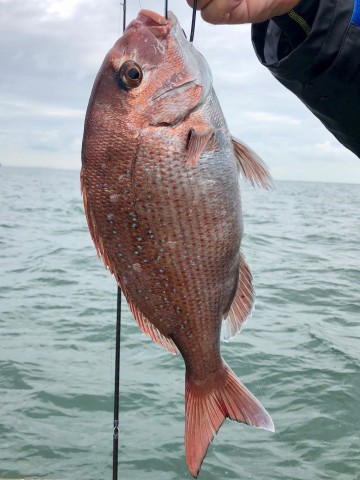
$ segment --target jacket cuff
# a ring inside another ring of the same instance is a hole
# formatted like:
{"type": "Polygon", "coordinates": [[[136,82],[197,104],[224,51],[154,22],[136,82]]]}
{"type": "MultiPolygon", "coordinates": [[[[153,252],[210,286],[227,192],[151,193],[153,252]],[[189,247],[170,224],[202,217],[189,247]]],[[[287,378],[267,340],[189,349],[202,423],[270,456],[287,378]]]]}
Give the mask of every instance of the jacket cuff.
{"type": "Polygon", "coordinates": [[[287,14],[252,26],[252,40],[257,55],[261,63],[269,68],[276,77],[293,78],[301,82],[305,82],[315,75],[317,70],[326,68],[333,60],[340,49],[346,31],[350,23],[354,4],[352,0],[340,2],[336,0],[302,0],[295,9],[287,14]],[[290,38],[288,48],[284,47],[284,36],[290,38]]]}
{"type": "Polygon", "coordinates": [[[359,51],[360,47],[360,0],[320,0],[309,32],[292,48],[284,49],[283,37],[294,22],[289,16],[284,16],[261,23],[252,25],[252,40],[258,58],[284,86],[297,95],[339,141],[360,157],[360,118],[359,97],[360,59],[359,51]]]}
{"type": "Polygon", "coordinates": [[[282,59],[288,55],[303,42],[310,33],[319,7],[319,0],[301,0],[296,7],[286,14],[272,18],[272,20],[276,26],[280,28],[280,33],[278,43],[276,47],[278,59],[282,59]]]}
{"type": "Polygon", "coordinates": [[[283,15],[271,18],[273,21],[285,30],[286,30],[290,35],[294,28],[299,27],[303,32],[304,30],[306,34],[309,27],[309,31],[310,30],[316,16],[319,6],[319,0],[301,0],[291,11],[283,15]]]}

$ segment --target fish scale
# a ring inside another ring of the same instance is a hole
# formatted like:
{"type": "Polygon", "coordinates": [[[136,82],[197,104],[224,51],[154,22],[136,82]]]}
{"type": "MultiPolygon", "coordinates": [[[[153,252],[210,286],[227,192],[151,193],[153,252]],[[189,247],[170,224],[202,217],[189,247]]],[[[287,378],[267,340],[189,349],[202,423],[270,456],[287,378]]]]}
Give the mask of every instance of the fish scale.
{"type": "Polygon", "coordinates": [[[197,476],[209,443],[226,417],[273,431],[272,420],[264,408],[237,378],[222,358],[220,350],[220,333],[223,323],[230,334],[238,332],[252,308],[253,300],[252,277],[240,248],[243,229],[239,183],[239,170],[252,182],[268,186],[271,178],[260,159],[245,145],[231,137],[213,88],[210,70],[205,60],[186,39],[175,16],[169,12],[169,20],[153,12],[142,10],[107,55],[96,79],[86,115],[82,159],[82,189],[89,228],[97,250],[121,287],[135,319],[142,330],[155,341],[173,353],[180,352],[185,361],[185,442],[187,463],[192,476],[197,476]]]}
{"type": "MultiPolygon", "coordinates": [[[[158,194],[159,204],[155,206],[154,213],[147,221],[151,221],[152,229],[161,242],[155,245],[155,256],[158,250],[163,244],[161,240],[165,240],[164,245],[169,241],[176,241],[177,235],[173,235],[174,228],[177,227],[178,233],[182,232],[183,236],[191,239],[191,244],[178,244],[169,252],[170,255],[164,255],[161,262],[156,262],[156,267],[162,270],[161,274],[166,276],[168,282],[177,286],[179,282],[175,279],[167,277],[170,268],[171,277],[178,272],[178,268],[174,264],[174,259],[179,259],[177,262],[180,268],[180,272],[184,273],[188,272],[189,262],[199,262],[192,257],[205,256],[205,261],[208,255],[202,247],[202,254],[199,254],[199,237],[196,233],[197,227],[200,223],[201,225],[203,208],[191,208],[193,213],[189,214],[189,209],[184,207],[184,195],[188,194],[189,188],[189,182],[183,170],[183,158],[179,158],[178,165],[178,174],[184,177],[183,181],[171,182],[171,176],[168,175],[166,169],[157,163],[155,168],[159,170],[160,175],[154,174],[153,178],[159,178],[158,182],[155,186],[158,194]],[[164,225],[162,221],[165,211],[168,224],[164,225]],[[184,257],[184,246],[187,253],[184,257]]],[[[199,297],[202,298],[201,289],[194,288],[199,278],[195,269],[195,278],[185,278],[185,282],[182,293],[179,287],[177,296],[182,295],[182,303],[191,299],[192,301],[187,310],[193,311],[193,302],[199,303],[199,297]],[[193,294],[189,294],[191,288],[193,294]]],[[[172,170],[176,172],[176,159],[173,159],[172,170]]],[[[144,165],[140,158],[139,165],[144,165]]],[[[206,277],[206,270],[201,273],[206,277]]],[[[189,198],[193,198],[192,191],[189,198]]],[[[144,168],[147,169],[145,161],[144,168]]],[[[207,315],[209,312],[203,312],[207,315]]]]}

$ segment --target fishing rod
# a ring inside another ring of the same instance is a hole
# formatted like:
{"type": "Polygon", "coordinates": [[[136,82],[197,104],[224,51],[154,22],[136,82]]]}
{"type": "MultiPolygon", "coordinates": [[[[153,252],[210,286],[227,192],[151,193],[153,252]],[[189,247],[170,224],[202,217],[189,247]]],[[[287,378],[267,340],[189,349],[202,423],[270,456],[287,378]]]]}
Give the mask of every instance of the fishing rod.
{"type": "MultiPolygon", "coordinates": [[[[120,357],[121,323],[121,298],[122,294],[120,286],[118,284],[117,291],[117,302],[116,325],[115,359],[115,367],[114,390],[114,404],[113,427],[113,480],[118,480],[118,452],[119,430],[119,408],[120,386],[120,357]]],[[[126,10],[127,4],[126,0],[123,0],[122,4],[123,16],[123,32],[125,31],[126,25],[126,10]]]]}
{"type": "Polygon", "coordinates": [[[115,360],[115,370],[114,393],[114,410],[113,433],[113,480],[118,480],[118,451],[119,429],[119,407],[120,385],[120,350],[121,328],[121,290],[118,285],[117,294],[117,304],[116,327],[116,337],[115,360]]]}
{"type": "MultiPolygon", "coordinates": [[[[113,431],[113,480],[118,480],[118,452],[119,430],[119,408],[120,386],[120,354],[121,332],[121,298],[122,294],[120,286],[118,284],[117,291],[117,301],[116,324],[115,367],[114,392],[114,408],[113,431]]],[[[190,42],[193,42],[195,30],[197,4],[197,0],[194,0],[190,38],[190,42]]],[[[127,1],[123,0],[122,4],[123,16],[123,32],[125,31],[126,25],[127,1]]],[[[168,19],[168,0],[165,0],[165,18],[168,19]]]]}

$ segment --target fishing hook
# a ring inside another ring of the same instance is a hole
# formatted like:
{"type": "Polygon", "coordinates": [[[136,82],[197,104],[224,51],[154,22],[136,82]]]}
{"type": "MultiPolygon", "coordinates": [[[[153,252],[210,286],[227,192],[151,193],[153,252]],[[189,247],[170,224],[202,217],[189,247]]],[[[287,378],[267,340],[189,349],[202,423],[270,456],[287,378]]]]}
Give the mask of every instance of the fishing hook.
{"type": "MultiPolygon", "coordinates": [[[[194,39],[195,28],[196,20],[197,4],[197,0],[194,0],[194,2],[192,14],[191,31],[190,36],[190,42],[192,43],[194,39]]],[[[123,32],[125,31],[126,25],[126,0],[124,0],[121,4],[123,7],[123,32]]],[[[168,19],[168,0],[165,0],[165,18],[168,19]]]]}
{"type": "MultiPolygon", "coordinates": [[[[192,16],[191,30],[190,37],[190,42],[192,43],[194,38],[195,28],[196,19],[197,5],[197,0],[194,0],[192,16]]],[[[165,18],[168,19],[168,0],[165,0],[165,18]]]]}

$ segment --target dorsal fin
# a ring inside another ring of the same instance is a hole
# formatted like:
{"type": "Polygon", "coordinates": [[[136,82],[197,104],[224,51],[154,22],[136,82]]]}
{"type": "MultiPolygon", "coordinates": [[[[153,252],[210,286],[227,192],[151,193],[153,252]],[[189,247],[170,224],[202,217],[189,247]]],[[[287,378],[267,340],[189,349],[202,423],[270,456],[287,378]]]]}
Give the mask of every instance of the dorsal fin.
{"type": "Polygon", "coordinates": [[[267,167],[260,157],[251,149],[245,144],[236,138],[232,136],[233,149],[239,164],[240,170],[245,179],[249,181],[252,186],[259,186],[268,189],[274,188],[274,183],[270,173],[267,167]]]}
{"type": "Polygon", "coordinates": [[[223,320],[221,334],[223,339],[227,340],[232,337],[238,332],[240,332],[241,329],[252,310],[254,301],[255,294],[252,285],[252,275],[243,254],[240,252],[239,278],[237,290],[233,301],[228,312],[225,313],[225,319],[223,320]]]}

